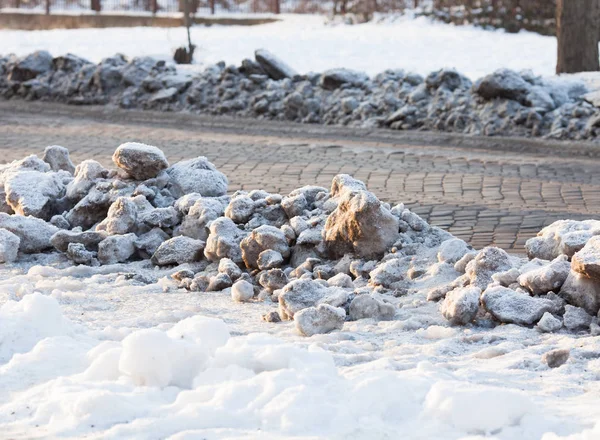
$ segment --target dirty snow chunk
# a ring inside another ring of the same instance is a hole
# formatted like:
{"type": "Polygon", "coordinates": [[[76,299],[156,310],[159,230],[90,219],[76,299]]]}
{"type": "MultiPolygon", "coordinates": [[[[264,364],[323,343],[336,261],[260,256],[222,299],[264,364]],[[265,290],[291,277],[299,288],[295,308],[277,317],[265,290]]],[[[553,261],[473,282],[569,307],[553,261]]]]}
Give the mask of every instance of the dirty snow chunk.
{"type": "Polygon", "coordinates": [[[345,321],[346,313],[344,309],[326,304],[319,304],[318,306],[305,308],[294,315],[294,320],[296,328],[300,334],[309,337],[318,334],[328,333],[334,330],[341,330],[345,321]]]}
{"type": "MultiPolygon", "coordinates": [[[[103,229],[110,235],[120,235],[132,232],[137,220],[137,207],[130,197],[119,197],[109,208],[106,219],[101,224],[103,229]]],[[[102,230],[99,226],[97,230],[102,230]]]]}
{"type": "Polygon", "coordinates": [[[202,199],[201,195],[197,193],[191,193],[183,196],[179,198],[176,202],[174,206],[182,215],[187,215],[192,207],[195,205],[198,200],[202,199]]]}
{"type": "Polygon", "coordinates": [[[15,63],[9,71],[8,78],[10,81],[23,82],[30,80],[52,69],[53,56],[49,52],[44,50],[40,50],[32,53],[22,58],[15,63]]]}
{"type": "Polygon", "coordinates": [[[393,288],[396,283],[403,280],[406,269],[405,265],[398,259],[392,259],[380,264],[369,274],[370,278],[369,284],[375,286],[381,285],[386,288],[393,288]]]}
{"type": "MultiPolygon", "coordinates": [[[[337,174],[332,180],[330,192],[333,198],[340,197],[347,192],[358,191],[367,191],[366,185],[361,181],[347,174],[337,174]]],[[[294,192],[290,193],[293,194],[294,192]]]]}
{"type": "Polygon", "coordinates": [[[162,243],[169,239],[169,235],[165,233],[162,229],[158,228],[154,228],[149,231],[139,236],[136,240],[135,246],[142,254],[145,252],[146,255],[142,255],[145,258],[150,258],[156,251],[162,243]]]}
{"type": "Polygon", "coordinates": [[[169,164],[163,152],[157,147],[135,142],[127,142],[119,146],[114,153],[112,159],[116,166],[122,169],[129,175],[138,180],[145,180],[156,177],[161,170],[168,168],[169,164]]]}
{"type": "Polygon", "coordinates": [[[354,285],[350,276],[344,273],[338,273],[332,277],[327,280],[328,285],[334,287],[353,289],[354,285]]]}
{"type": "Polygon", "coordinates": [[[545,312],[555,312],[557,307],[553,301],[547,299],[530,297],[529,295],[513,291],[515,290],[500,286],[495,286],[487,289],[481,297],[481,301],[486,310],[493,316],[500,321],[504,323],[513,323],[523,325],[532,325],[539,321],[545,312]]]}
{"type": "Polygon", "coordinates": [[[70,158],[68,149],[64,147],[56,145],[45,147],[44,153],[43,160],[49,164],[52,171],[56,172],[62,170],[66,171],[72,175],[75,171],[75,167],[71,161],[70,158]]]}
{"type": "Polygon", "coordinates": [[[258,278],[259,284],[271,293],[276,290],[281,289],[288,283],[288,279],[285,273],[280,269],[277,268],[266,271],[261,272],[258,278]]]}
{"type": "Polygon", "coordinates": [[[320,84],[323,89],[330,90],[334,90],[346,85],[354,87],[359,87],[369,80],[368,76],[364,72],[359,72],[344,68],[336,68],[325,71],[321,74],[320,84]]]}
{"type": "MultiPolygon", "coordinates": [[[[324,240],[327,251],[332,258],[340,258],[349,253],[353,253],[362,258],[380,258],[396,241],[399,234],[399,220],[370,192],[363,190],[344,190],[341,194],[338,206],[328,217],[324,229],[324,240]]],[[[332,195],[335,191],[336,181],[332,185],[332,195]]],[[[361,184],[362,182],[354,181],[361,184]]]]}
{"type": "Polygon", "coordinates": [[[5,213],[0,213],[0,228],[3,228],[18,236],[20,240],[19,250],[24,253],[38,253],[44,250],[52,247],[50,239],[59,229],[53,225],[42,220],[31,216],[9,215],[5,213]]]}
{"type": "Polygon", "coordinates": [[[550,263],[537,269],[526,272],[518,277],[518,281],[520,285],[526,288],[535,295],[544,294],[551,291],[558,292],[567,278],[571,265],[565,255],[561,255],[550,263]]]}
{"type": "Polygon", "coordinates": [[[275,80],[280,80],[286,78],[293,78],[298,73],[270,52],[264,49],[259,49],[255,51],[255,59],[269,76],[270,77],[275,80]]]}
{"type": "Polygon", "coordinates": [[[507,287],[517,282],[518,279],[521,274],[520,270],[515,268],[511,268],[510,270],[503,272],[494,273],[492,276],[492,280],[498,283],[503,286],[507,287]]]}
{"type": "Polygon", "coordinates": [[[464,273],[466,272],[466,268],[469,262],[470,262],[475,258],[477,254],[473,252],[465,254],[460,260],[459,260],[454,264],[454,268],[457,272],[465,274],[464,273]]]}
{"type": "Polygon", "coordinates": [[[45,218],[49,219],[52,214],[52,204],[64,195],[65,191],[65,186],[63,182],[65,174],[51,172],[43,173],[36,171],[19,171],[8,175],[5,181],[6,202],[11,206],[15,213],[22,215],[32,215],[36,217],[45,218]]]}
{"type": "Polygon", "coordinates": [[[210,224],[210,233],[207,239],[204,254],[209,261],[218,261],[222,258],[228,258],[237,263],[242,263],[242,253],[240,247],[240,241],[244,238],[244,234],[240,231],[232,220],[226,217],[219,217],[210,224]]]}
{"type": "Polygon", "coordinates": [[[395,315],[395,307],[391,304],[385,303],[370,295],[364,294],[355,297],[350,304],[349,313],[350,320],[368,319],[383,320],[391,320],[395,315]]]}
{"type": "Polygon", "coordinates": [[[283,264],[284,260],[282,256],[279,252],[269,249],[268,249],[261,252],[258,257],[257,262],[258,268],[261,270],[267,270],[279,267],[283,264]]]}
{"type": "Polygon", "coordinates": [[[8,230],[0,228],[0,263],[7,263],[15,261],[17,258],[19,247],[20,241],[19,237],[8,230]]]}
{"type": "Polygon", "coordinates": [[[183,219],[178,229],[179,234],[188,236],[195,239],[206,240],[208,236],[208,225],[213,221],[224,215],[224,202],[221,198],[209,197],[200,197],[189,209],[187,214],[183,219]]]}
{"type": "Polygon", "coordinates": [[[541,360],[545,363],[551,368],[556,368],[561,366],[567,362],[570,356],[570,349],[556,349],[547,352],[543,355],[541,360]]]}
{"type": "Polygon", "coordinates": [[[130,234],[120,235],[113,235],[108,237],[98,244],[98,259],[101,264],[113,264],[127,261],[135,252],[135,245],[136,235],[131,233],[130,234]]]}
{"type": "Polygon", "coordinates": [[[299,234],[295,242],[300,245],[314,245],[319,244],[322,240],[322,229],[306,229],[299,234]]]}
{"type": "Polygon", "coordinates": [[[177,225],[180,221],[180,217],[178,211],[170,205],[169,207],[159,208],[152,209],[147,211],[140,214],[139,217],[141,221],[149,226],[153,227],[168,228],[172,228],[177,225]]]}
{"type": "Polygon", "coordinates": [[[197,157],[197,158],[181,161],[168,168],[167,172],[171,179],[173,187],[173,194],[179,197],[191,193],[198,193],[205,197],[217,197],[227,194],[228,181],[225,175],[217,170],[215,166],[204,157],[197,157]]]}
{"type": "Polygon", "coordinates": [[[466,388],[463,382],[453,381],[438,381],[431,388],[426,397],[424,405],[426,417],[445,422],[462,432],[497,432],[508,426],[517,426],[524,417],[535,410],[536,406],[524,393],[503,388],[471,384],[466,388]]]}
{"type": "Polygon", "coordinates": [[[582,308],[569,305],[565,305],[565,312],[563,318],[563,322],[566,329],[573,330],[579,330],[588,329],[592,321],[592,317],[582,308]]]}
{"type": "Polygon", "coordinates": [[[218,274],[210,278],[210,281],[206,289],[206,291],[210,292],[215,291],[221,291],[228,288],[232,287],[233,283],[231,279],[227,274],[223,273],[218,273],[218,274]]]}
{"type": "Polygon", "coordinates": [[[264,250],[272,250],[277,252],[285,259],[289,258],[290,252],[287,240],[283,232],[279,229],[275,227],[267,225],[263,225],[255,229],[245,238],[240,242],[240,246],[242,253],[242,257],[244,262],[248,268],[259,268],[258,262],[259,256],[264,250]]]}
{"type": "Polygon", "coordinates": [[[255,202],[249,197],[245,195],[239,195],[239,196],[232,198],[229,204],[225,210],[225,216],[232,219],[235,223],[239,223],[244,224],[248,222],[254,212],[255,202]]]}
{"type": "Polygon", "coordinates": [[[401,213],[401,219],[408,224],[411,229],[418,232],[426,230],[429,226],[419,215],[406,209],[401,213]]]}
{"type": "Polygon", "coordinates": [[[425,83],[428,88],[436,89],[441,88],[449,91],[453,91],[459,88],[466,88],[471,86],[471,81],[466,77],[461,74],[454,68],[443,68],[438,71],[432,72],[425,78],[425,83]]]}
{"type": "Polygon", "coordinates": [[[98,179],[107,177],[109,171],[98,162],[94,160],[86,160],[78,164],[75,170],[75,178],[66,186],[66,196],[71,200],[77,201],[84,197],[88,192],[96,183],[98,179]]]}
{"type": "MultiPolygon", "coordinates": [[[[308,202],[305,195],[301,193],[293,196],[288,196],[283,198],[280,205],[290,219],[294,218],[303,214],[306,209],[308,209],[308,202]]],[[[298,234],[303,231],[296,231],[298,234]]]]}
{"type": "Polygon", "coordinates": [[[553,110],[556,106],[555,102],[550,94],[543,87],[539,86],[533,86],[529,92],[526,96],[523,101],[527,105],[535,109],[539,112],[547,112],[553,110]]]}
{"type": "Polygon", "coordinates": [[[596,220],[586,220],[582,221],[568,220],[559,220],[544,228],[539,232],[537,236],[526,241],[525,248],[530,259],[537,258],[551,260],[562,254],[572,257],[577,252],[582,249],[587,242],[592,236],[600,234],[600,221],[596,220]]]}
{"type": "Polygon", "coordinates": [[[345,290],[340,288],[332,288],[334,289],[329,289],[329,293],[325,296],[319,300],[317,304],[327,304],[336,307],[340,307],[345,308],[349,304],[348,301],[350,297],[349,293],[345,290]]]}
{"type": "Polygon", "coordinates": [[[562,321],[550,313],[549,312],[545,312],[541,319],[538,321],[537,326],[538,329],[543,332],[550,333],[556,332],[562,328],[562,321]]]}
{"type": "Polygon", "coordinates": [[[148,101],[150,103],[164,103],[172,101],[179,92],[179,90],[175,87],[169,87],[167,88],[161,89],[157,91],[151,95],[148,101]]]}
{"type": "Polygon", "coordinates": [[[574,271],[571,269],[559,293],[568,303],[585,309],[589,314],[596,315],[600,309],[600,283],[574,271]]]}
{"type": "Polygon", "coordinates": [[[73,261],[74,263],[79,264],[91,265],[95,258],[97,254],[93,252],[87,250],[84,244],[80,243],[69,243],[66,253],[67,258],[73,261]]]}
{"type": "Polygon", "coordinates": [[[530,91],[531,85],[527,82],[517,73],[508,69],[499,69],[493,73],[484,77],[476,82],[473,87],[475,93],[488,100],[498,98],[503,98],[522,102],[530,91]]]}
{"type": "Polygon", "coordinates": [[[218,268],[219,273],[225,273],[234,281],[242,276],[242,271],[237,264],[232,261],[231,259],[227,258],[223,258],[219,261],[218,268]]]}
{"type": "Polygon", "coordinates": [[[582,249],[574,254],[572,258],[571,266],[573,270],[594,280],[600,281],[600,236],[595,236],[590,238],[582,249]]]}
{"type": "Polygon", "coordinates": [[[184,236],[176,236],[162,243],[153,255],[151,259],[153,263],[159,266],[173,264],[180,264],[198,261],[201,259],[205,244],[203,241],[197,240],[184,236]]]}
{"type": "Polygon", "coordinates": [[[479,301],[481,293],[481,289],[477,287],[465,287],[461,288],[457,288],[447,293],[441,307],[441,312],[444,317],[453,324],[458,325],[465,325],[473,321],[475,318],[479,309],[479,301]]]}
{"type": "Polygon", "coordinates": [[[492,280],[492,274],[498,272],[506,271],[511,268],[510,259],[507,253],[502,249],[495,247],[486,247],[477,254],[473,261],[469,262],[466,267],[466,274],[469,278],[471,284],[484,290],[492,280]]]}
{"type": "Polygon", "coordinates": [[[55,215],[50,219],[50,223],[57,227],[57,228],[66,230],[70,228],[71,227],[69,223],[63,215],[55,215]]]}
{"type": "Polygon", "coordinates": [[[98,250],[98,244],[109,235],[103,231],[89,231],[81,232],[66,230],[59,230],[50,239],[51,244],[60,252],[66,252],[70,243],[82,243],[87,249],[94,250],[98,250]]]}
{"type": "Polygon", "coordinates": [[[262,320],[266,322],[274,323],[281,322],[281,318],[278,312],[276,311],[270,311],[262,316],[262,320]]]}
{"type": "Polygon", "coordinates": [[[470,250],[468,245],[465,241],[458,238],[452,238],[445,241],[440,245],[439,250],[437,256],[439,262],[445,262],[450,264],[454,264],[462,258],[470,250]]]}
{"type": "Polygon", "coordinates": [[[254,295],[254,289],[253,285],[249,282],[244,280],[239,280],[232,285],[231,290],[231,296],[234,301],[241,302],[246,302],[252,299],[254,295]]]}
{"type": "Polygon", "coordinates": [[[282,288],[279,298],[279,308],[282,319],[293,319],[294,314],[305,308],[315,306],[319,300],[326,296],[329,292],[328,288],[324,286],[319,282],[307,279],[301,279],[290,282],[282,288]]]}

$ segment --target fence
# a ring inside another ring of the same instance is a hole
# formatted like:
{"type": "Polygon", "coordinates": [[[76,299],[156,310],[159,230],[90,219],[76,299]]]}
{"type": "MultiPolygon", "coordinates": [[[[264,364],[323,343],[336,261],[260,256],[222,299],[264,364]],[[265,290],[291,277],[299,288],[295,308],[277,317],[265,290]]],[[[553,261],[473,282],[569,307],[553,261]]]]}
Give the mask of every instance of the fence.
{"type": "MultiPolygon", "coordinates": [[[[191,0],[191,11],[198,14],[233,13],[303,13],[344,14],[349,13],[365,15],[369,17],[375,12],[394,12],[403,11],[407,6],[416,4],[420,0],[191,0]]],[[[0,9],[44,12],[49,14],[53,12],[111,12],[165,13],[184,12],[184,0],[0,0],[0,9]]]]}
{"type": "MultiPolygon", "coordinates": [[[[154,14],[184,12],[184,0],[0,0],[0,9],[50,13],[79,12],[98,12],[149,13],[154,14]]],[[[312,0],[191,0],[191,11],[197,14],[238,13],[327,13],[332,11],[334,2],[330,1],[312,0]]]]}

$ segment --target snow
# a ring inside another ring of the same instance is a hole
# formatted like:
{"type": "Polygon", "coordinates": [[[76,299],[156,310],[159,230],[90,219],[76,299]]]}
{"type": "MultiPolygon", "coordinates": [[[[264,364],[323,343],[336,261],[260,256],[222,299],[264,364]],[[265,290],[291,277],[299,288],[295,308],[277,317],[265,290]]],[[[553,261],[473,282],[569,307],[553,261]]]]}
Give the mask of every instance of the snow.
{"type": "Polygon", "coordinates": [[[594,355],[600,348],[597,338],[563,333],[544,334],[534,329],[509,325],[488,329],[477,327],[450,327],[438,311],[439,304],[424,301],[417,293],[398,298],[397,320],[377,322],[368,319],[344,323],[344,330],[306,338],[297,335],[293,321],[272,324],[261,322],[260,316],[275,306],[267,302],[235,303],[226,292],[191,293],[177,288],[166,276],[171,272],[141,262],[100,267],[71,267],[54,253],[0,267],[0,428],[7,437],[96,438],[209,438],[351,438],[356,439],[405,438],[530,440],[589,439],[597,437],[600,410],[597,406],[600,370],[594,355]],[[552,370],[540,360],[542,355],[552,348],[571,349],[570,362],[552,370]],[[120,275],[137,272],[160,278],[159,283],[146,285],[120,275]]]}
{"type": "MultiPolygon", "coordinates": [[[[192,40],[197,46],[195,57],[200,63],[209,64],[223,60],[227,63],[239,65],[244,58],[254,58],[254,50],[261,48],[267,49],[300,73],[319,72],[334,68],[346,68],[364,72],[372,76],[386,69],[403,69],[425,75],[444,67],[453,67],[474,80],[503,67],[516,70],[531,69],[535,74],[547,76],[554,74],[556,62],[556,39],[529,32],[511,33],[484,30],[471,26],[456,26],[435,22],[423,17],[414,19],[409,16],[397,20],[353,25],[340,24],[336,25],[327,24],[324,16],[310,15],[283,15],[281,22],[254,26],[197,26],[192,29],[192,40]]],[[[119,52],[131,57],[148,55],[170,60],[174,49],[187,41],[185,28],[162,28],[139,27],[129,28],[26,31],[0,30],[0,54],[15,53],[22,56],[40,49],[48,50],[55,56],[70,52],[95,62],[119,52]]]]}

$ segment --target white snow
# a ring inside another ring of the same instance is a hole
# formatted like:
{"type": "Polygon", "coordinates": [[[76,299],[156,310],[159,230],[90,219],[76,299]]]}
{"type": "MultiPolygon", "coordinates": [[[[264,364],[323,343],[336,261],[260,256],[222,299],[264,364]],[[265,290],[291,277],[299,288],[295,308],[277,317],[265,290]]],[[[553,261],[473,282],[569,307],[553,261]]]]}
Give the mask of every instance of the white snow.
{"type": "Polygon", "coordinates": [[[600,378],[600,367],[594,355],[600,348],[598,338],[563,333],[544,334],[534,329],[507,325],[491,329],[450,326],[438,312],[439,304],[424,301],[417,293],[399,299],[396,320],[377,322],[368,319],[344,323],[344,330],[304,339],[296,334],[293,321],[274,324],[262,322],[259,316],[277,306],[269,303],[235,303],[225,292],[194,293],[176,289],[166,269],[154,269],[142,262],[100,267],[70,267],[57,255],[42,255],[18,264],[0,267],[0,430],[6,437],[206,439],[239,438],[289,439],[342,438],[365,439],[404,438],[528,440],[591,439],[598,435],[600,378]],[[553,348],[571,349],[568,363],[551,370],[541,360],[542,354],[553,348]],[[161,278],[158,284],[142,285],[120,275],[133,272],[161,278]],[[480,355],[494,349],[494,355],[480,355]]]}
{"type": "MultiPolygon", "coordinates": [[[[194,57],[201,63],[213,63],[223,60],[227,63],[239,65],[243,58],[253,58],[255,49],[266,48],[300,73],[321,72],[331,68],[350,68],[374,75],[386,69],[403,69],[424,75],[444,67],[454,67],[474,80],[501,67],[516,70],[530,69],[537,75],[554,75],[556,61],[556,39],[529,32],[512,34],[501,31],[489,31],[470,26],[455,26],[431,21],[425,18],[414,19],[408,16],[392,21],[351,25],[327,25],[324,16],[308,15],[282,15],[283,20],[277,23],[254,26],[197,26],[192,29],[192,41],[198,46],[194,57]]],[[[48,50],[56,56],[70,52],[95,62],[119,52],[131,57],[148,55],[171,60],[174,49],[186,43],[187,39],[185,28],[122,28],[32,31],[0,30],[0,54],[14,53],[24,55],[40,49],[48,50]]]]}

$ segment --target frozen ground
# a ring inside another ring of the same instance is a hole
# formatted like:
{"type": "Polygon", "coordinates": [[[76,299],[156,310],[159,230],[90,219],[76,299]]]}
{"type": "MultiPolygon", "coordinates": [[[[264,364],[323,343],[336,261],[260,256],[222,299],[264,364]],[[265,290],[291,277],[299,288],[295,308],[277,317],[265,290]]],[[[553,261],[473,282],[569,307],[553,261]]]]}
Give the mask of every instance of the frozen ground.
{"type": "MultiPolygon", "coordinates": [[[[553,75],[556,62],[556,39],[527,32],[509,34],[502,31],[487,31],[469,26],[458,27],[430,21],[424,18],[414,19],[407,17],[385,22],[356,25],[326,25],[324,16],[304,16],[284,15],[281,22],[251,27],[215,26],[208,27],[198,26],[193,29],[192,38],[197,47],[197,60],[209,64],[223,60],[229,64],[239,65],[243,58],[252,58],[256,48],[265,48],[282,58],[302,74],[311,71],[320,72],[330,68],[344,67],[361,71],[374,75],[386,69],[400,68],[424,75],[444,67],[453,67],[474,80],[502,67],[515,70],[530,69],[537,75],[553,75]]],[[[88,29],[40,31],[0,31],[0,54],[15,53],[22,56],[41,49],[49,50],[55,57],[70,52],[95,62],[119,52],[131,57],[147,55],[170,60],[174,49],[187,41],[184,28],[134,28],[88,29]]]]}
{"type": "Polygon", "coordinates": [[[396,321],[378,322],[367,320],[345,323],[344,331],[304,338],[297,336],[292,323],[265,324],[259,316],[270,308],[264,303],[233,303],[225,293],[193,293],[177,288],[165,278],[157,284],[145,285],[127,280],[124,274],[133,272],[161,278],[169,273],[137,263],[90,268],[67,268],[64,260],[52,256],[0,268],[0,428],[8,438],[166,438],[179,439],[254,438],[416,439],[591,440],[600,435],[600,426],[592,428],[600,416],[597,403],[600,369],[598,337],[543,333],[509,324],[491,330],[449,327],[433,303],[426,303],[422,297],[410,296],[398,300],[402,306],[396,321]],[[552,370],[540,361],[542,354],[553,348],[571,348],[569,363],[552,370]]]}

